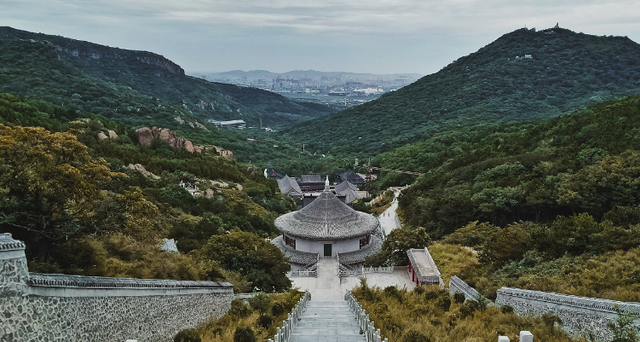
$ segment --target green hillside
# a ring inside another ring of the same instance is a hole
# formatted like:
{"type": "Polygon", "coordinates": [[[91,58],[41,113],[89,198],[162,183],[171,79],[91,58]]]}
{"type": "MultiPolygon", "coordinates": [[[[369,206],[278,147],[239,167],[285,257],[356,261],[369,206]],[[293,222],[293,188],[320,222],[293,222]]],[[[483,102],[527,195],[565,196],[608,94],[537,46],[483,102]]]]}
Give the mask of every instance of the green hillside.
{"type": "Polygon", "coordinates": [[[427,139],[437,133],[480,123],[534,120],[553,117],[606,100],[640,93],[640,45],[625,37],[600,37],[559,29],[539,31],[520,29],[505,35],[476,52],[457,60],[441,70],[395,92],[386,94],[377,100],[314,120],[290,129],[292,135],[321,153],[334,147],[371,156],[414,142],[427,139]]]}
{"type": "Polygon", "coordinates": [[[256,89],[211,82],[185,75],[181,67],[162,56],[150,52],[125,50],[62,37],[18,30],[8,27],[0,27],[0,92],[11,93],[19,96],[41,99],[63,106],[71,106],[77,109],[102,115],[120,122],[140,126],[160,126],[170,128],[179,128],[181,124],[176,121],[176,117],[182,118],[187,126],[189,122],[205,124],[208,119],[219,120],[243,119],[250,125],[259,126],[261,118],[264,126],[280,127],[331,113],[331,108],[316,104],[293,102],[280,95],[256,89]]]}
{"type": "Polygon", "coordinates": [[[133,128],[90,113],[84,113],[42,101],[21,99],[9,94],[0,94],[0,231],[12,233],[15,238],[25,241],[30,271],[124,277],[180,279],[217,279],[231,281],[239,291],[248,291],[255,287],[271,292],[290,288],[290,283],[284,274],[290,269],[283,254],[265,239],[279,234],[273,219],[295,207],[292,199],[279,193],[276,182],[252,171],[247,165],[220,157],[215,152],[190,153],[183,149],[173,149],[164,140],[154,140],[150,147],[138,145],[133,128]],[[163,252],[159,247],[163,238],[175,238],[181,255],[163,252]],[[96,134],[113,130],[119,137],[103,140],[96,139],[96,134]],[[202,196],[193,196],[181,183],[198,186],[202,196]],[[129,168],[129,164],[140,164],[157,178],[129,168]]]}
{"type": "Polygon", "coordinates": [[[640,300],[640,173],[640,95],[601,103],[560,117],[534,122],[479,125],[438,134],[428,140],[381,155],[379,164],[396,167],[420,167],[424,173],[399,197],[400,215],[404,221],[403,228],[391,232],[380,253],[369,258],[367,262],[372,265],[388,264],[394,260],[393,246],[412,241],[406,238],[423,232],[436,241],[429,248],[445,279],[456,274],[489,298],[495,298],[497,289],[504,286],[626,301],[640,300]]]}

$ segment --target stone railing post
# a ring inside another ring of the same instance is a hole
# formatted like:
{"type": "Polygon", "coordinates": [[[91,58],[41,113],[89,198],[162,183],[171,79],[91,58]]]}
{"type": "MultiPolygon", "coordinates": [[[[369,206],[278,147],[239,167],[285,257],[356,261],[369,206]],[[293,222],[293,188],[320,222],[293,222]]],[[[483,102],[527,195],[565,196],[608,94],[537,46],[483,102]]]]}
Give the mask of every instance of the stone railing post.
{"type": "Polygon", "coordinates": [[[533,342],[533,336],[531,332],[527,331],[521,331],[519,336],[520,336],[519,340],[521,341],[519,342],[533,342]]]}
{"type": "Polygon", "coordinates": [[[506,336],[499,336],[498,338],[498,342],[510,342],[510,339],[506,336]]]}
{"type": "Polygon", "coordinates": [[[11,233],[0,233],[0,297],[18,296],[25,292],[29,275],[25,253],[25,244],[21,241],[13,239],[11,233]]]}

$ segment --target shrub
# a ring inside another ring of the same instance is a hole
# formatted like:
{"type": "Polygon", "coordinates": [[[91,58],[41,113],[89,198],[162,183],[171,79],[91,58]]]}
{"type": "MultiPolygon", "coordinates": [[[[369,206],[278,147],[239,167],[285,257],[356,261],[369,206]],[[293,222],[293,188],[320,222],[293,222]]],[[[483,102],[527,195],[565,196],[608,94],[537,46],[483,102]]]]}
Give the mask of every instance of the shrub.
{"type": "Polygon", "coordinates": [[[235,329],[234,338],[234,342],[255,342],[256,338],[253,330],[249,327],[239,327],[235,329]]]}
{"type": "Polygon", "coordinates": [[[273,324],[274,320],[273,316],[267,315],[261,315],[260,317],[259,315],[258,322],[257,320],[258,325],[265,329],[267,329],[273,324]]]}
{"type": "Polygon", "coordinates": [[[441,297],[438,301],[438,307],[442,308],[445,312],[448,311],[451,305],[451,298],[447,296],[443,297],[441,297]]]}
{"type": "Polygon", "coordinates": [[[251,313],[251,309],[245,304],[243,300],[239,299],[234,299],[231,303],[231,307],[229,310],[228,314],[233,316],[242,317],[246,317],[250,315],[251,313]]]}
{"type": "Polygon", "coordinates": [[[465,299],[465,295],[464,294],[460,292],[456,292],[453,296],[454,301],[459,304],[464,303],[465,299]]]}
{"type": "Polygon", "coordinates": [[[277,317],[282,315],[286,312],[284,307],[283,305],[279,303],[275,303],[271,308],[271,312],[273,316],[277,317]]]}
{"type": "Polygon", "coordinates": [[[506,314],[515,312],[513,307],[508,305],[505,305],[500,308],[501,313],[506,314]]]}
{"type": "Polygon", "coordinates": [[[268,312],[271,307],[271,301],[270,297],[266,294],[265,293],[261,293],[249,299],[248,301],[253,310],[257,310],[258,311],[262,314],[268,312]]]}
{"type": "Polygon", "coordinates": [[[193,328],[189,328],[191,329],[186,329],[182,330],[175,335],[173,341],[176,342],[201,342],[201,339],[197,330],[193,328]]]}

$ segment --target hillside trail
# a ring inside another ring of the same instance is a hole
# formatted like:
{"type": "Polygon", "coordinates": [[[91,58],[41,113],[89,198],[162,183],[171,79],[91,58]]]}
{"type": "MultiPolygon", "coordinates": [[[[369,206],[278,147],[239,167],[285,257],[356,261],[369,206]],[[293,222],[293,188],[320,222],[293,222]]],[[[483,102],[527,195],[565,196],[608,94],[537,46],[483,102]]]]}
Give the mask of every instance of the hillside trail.
{"type": "Polygon", "coordinates": [[[391,206],[384,211],[378,218],[380,222],[382,228],[386,236],[393,230],[401,227],[401,224],[396,212],[398,208],[398,196],[400,195],[401,191],[407,188],[407,186],[402,187],[391,187],[388,188],[394,192],[394,198],[392,201],[391,206]]]}

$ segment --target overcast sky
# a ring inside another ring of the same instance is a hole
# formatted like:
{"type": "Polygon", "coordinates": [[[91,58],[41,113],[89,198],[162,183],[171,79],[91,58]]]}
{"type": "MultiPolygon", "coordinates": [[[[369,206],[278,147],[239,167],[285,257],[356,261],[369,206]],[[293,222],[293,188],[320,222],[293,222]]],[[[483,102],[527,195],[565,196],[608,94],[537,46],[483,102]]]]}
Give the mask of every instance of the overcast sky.
{"type": "Polygon", "coordinates": [[[295,70],[341,71],[379,73],[433,73],[460,57],[476,51],[504,34],[523,27],[542,29],[552,27],[558,22],[561,27],[590,34],[627,36],[636,42],[640,42],[640,0],[593,1],[589,0],[438,0],[127,0],[0,0],[0,26],[9,26],[19,29],[63,36],[121,48],[152,51],[161,54],[182,66],[188,73],[259,69],[280,72],[295,70]]]}

